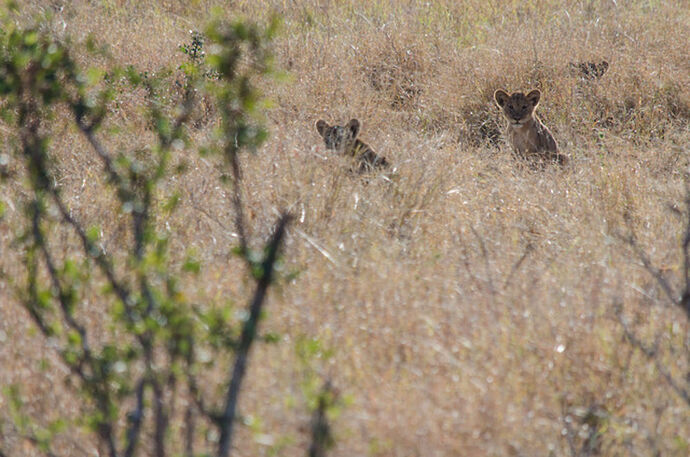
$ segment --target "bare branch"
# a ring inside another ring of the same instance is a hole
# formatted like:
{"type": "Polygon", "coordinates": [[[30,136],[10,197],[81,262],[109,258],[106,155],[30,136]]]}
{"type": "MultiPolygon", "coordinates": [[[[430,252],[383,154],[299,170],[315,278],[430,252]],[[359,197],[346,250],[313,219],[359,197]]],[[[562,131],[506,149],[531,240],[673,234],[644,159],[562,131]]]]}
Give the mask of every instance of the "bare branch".
{"type": "Polygon", "coordinates": [[[648,256],[639,245],[634,235],[630,234],[629,236],[622,238],[633,250],[638,258],[642,263],[644,267],[655,279],[664,292],[664,293],[672,304],[676,304],[678,302],[677,295],[668,281],[660,270],[654,266],[648,256]]]}
{"type": "Polygon", "coordinates": [[[193,404],[190,403],[187,407],[185,414],[184,420],[185,424],[185,453],[186,457],[194,457],[194,445],[195,423],[195,418],[193,408],[193,404]]]}
{"type": "Polygon", "coordinates": [[[333,444],[333,438],[327,416],[327,411],[335,393],[330,380],[326,380],[318,399],[317,407],[314,411],[312,416],[311,431],[311,442],[308,453],[308,457],[325,457],[328,449],[333,444]]]}
{"type": "Polygon", "coordinates": [[[37,204],[34,203],[32,219],[32,231],[35,242],[40,248],[44,258],[53,287],[57,293],[57,297],[64,320],[70,328],[74,330],[79,334],[81,341],[82,355],[79,359],[77,368],[83,380],[87,379],[81,370],[81,366],[84,362],[90,363],[92,359],[92,355],[91,350],[88,344],[86,329],[80,324],[76,320],[72,315],[69,304],[67,295],[61,283],[59,275],[55,263],[49,250],[40,226],[41,212],[37,204]]]}
{"type": "Polygon", "coordinates": [[[218,449],[218,457],[227,457],[232,444],[232,436],[237,404],[241,386],[246,370],[250,348],[255,339],[259,320],[267,291],[272,279],[278,252],[287,225],[290,219],[290,215],[284,214],[279,219],[271,239],[267,246],[267,252],[262,267],[262,275],[259,280],[253,297],[249,306],[249,316],[244,325],[241,334],[237,354],[226,397],[226,404],[219,425],[221,432],[218,449]]]}
{"type": "Polygon", "coordinates": [[[130,292],[116,277],[112,266],[108,257],[102,250],[89,240],[81,224],[74,219],[59,196],[57,189],[51,188],[50,192],[57,207],[64,221],[71,225],[81,241],[86,254],[93,259],[109,281],[109,283],[120,300],[128,309],[130,305],[130,292]]]}
{"type": "Polygon", "coordinates": [[[686,389],[679,385],[666,368],[656,357],[654,360],[656,368],[662,376],[668,383],[675,392],[690,406],[690,390],[686,389]]]}
{"type": "Polygon", "coordinates": [[[522,255],[518,260],[513,266],[510,272],[503,285],[504,290],[510,283],[515,273],[519,270],[523,263],[529,255],[531,253],[534,251],[534,247],[532,243],[528,243],[522,255]]]}
{"type": "Polygon", "coordinates": [[[684,311],[689,320],[690,318],[690,183],[686,174],[685,181],[685,188],[686,194],[685,199],[686,211],[685,215],[687,219],[685,229],[682,245],[684,264],[684,289],[679,304],[684,311]]]}
{"type": "Polygon", "coordinates": [[[213,412],[207,408],[206,403],[201,392],[200,392],[196,378],[188,369],[187,371],[187,379],[188,385],[192,399],[197,409],[205,416],[210,420],[214,422],[220,422],[220,415],[213,412]]]}
{"type": "Polygon", "coordinates": [[[487,249],[483,239],[474,227],[475,226],[470,226],[471,229],[476,238],[478,239],[483,259],[484,259],[486,274],[486,278],[491,295],[494,296],[496,295],[496,291],[493,282],[490,266],[489,258],[487,249]]]}
{"type": "Polygon", "coordinates": [[[156,457],[165,457],[165,433],[167,429],[168,421],[168,415],[165,407],[164,394],[163,389],[157,379],[153,379],[152,383],[154,398],[154,403],[153,407],[154,411],[154,451],[156,457]]]}
{"type": "Polygon", "coordinates": [[[233,195],[232,199],[235,213],[235,224],[239,237],[241,253],[245,256],[248,252],[248,245],[247,236],[245,228],[244,213],[242,202],[241,171],[239,160],[238,152],[235,147],[234,150],[230,151],[229,154],[233,178],[233,195]]]}
{"type": "Polygon", "coordinates": [[[41,447],[42,443],[34,436],[30,435],[23,435],[21,436],[35,447],[39,449],[42,453],[49,457],[57,457],[57,455],[53,453],[50,449],[41,449],[41,447]]]}
{"type": "Polygon", "coordinates": [[[621,307],[618,304],[615,311],[619,321],[623,328],[625,338],[629,341],[629,343],[641,351],[646,357],[654,362],[657,369],[661,375],[678,395],[690,406],[690,390],[686,389],[679,385],[666,368],[657,357],[658,349],[655,344],[652,348],[639,339],[635,335],[622,315],[621,307]]]}
{"type": "Polygon", "coordinates": [[[77,120],[77,125],[79,129],[83,134],[95,152],[101,159],[104,165],[104,167],[109,178],[115,185],[120,186],[122,182],[122,178],[116,168],[110,155],[96,138],[92,129],[77,120]]]}
{"type": "Polygon", "coordinates": [[[575,433],[571,425],[567,419],[567,412],[564,410],[562,414],[562,420],[567,433],[565,435],[572,457],[579,457],[576,445],[573,438],[575,433]]]}
{"type": "Polygon", "coordinates": [[[129,428],[126,433],[126,446],[122,457],[132,457],[134,453],[139,440],[139,436],[143,419],[144,409],[144,390],[146,382],[142,378],[137,385],[136,394],[136,406],[135,410],[127,414],[127,419],[130,424],[129,428]]]}

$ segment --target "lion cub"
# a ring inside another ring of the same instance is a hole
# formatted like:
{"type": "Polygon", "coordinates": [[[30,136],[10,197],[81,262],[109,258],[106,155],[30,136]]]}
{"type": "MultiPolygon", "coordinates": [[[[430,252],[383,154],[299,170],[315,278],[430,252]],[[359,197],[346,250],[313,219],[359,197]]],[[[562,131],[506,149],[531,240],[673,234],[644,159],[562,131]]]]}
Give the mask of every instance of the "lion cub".
{"type": "Polygon", "coordinates": [[[548,161],[555,161],[562,165],[567,164],[568,157],[560,153],[557,143],[549,130],[535,114],[541,95],[540,90],[533,90],[526,95],[520,92],[516,92],[511,95],[502,90],[497,90],[494,95],[497,105],[501,108],[505,117],[508,121],[506,135],[516,155],[525,158],[535,158],[548,161]]]}
{"type": "Polygon", "coordinates": [[[331,126],[323,120],[317,121],[316,126],[317,131],[323,138],[327,149],[336,151],[336,153],[352,157],[357,165],[357,170],[359,173],[370,171],[376,168],[385,168],[389,165],[385,157],[378,156],[371,147],[357,138],[360,128],[360,122],[356,119],[351,119],[346,126],[335,125],[331,126]]]}
{"type": "Polygon", "coordinates": [[[589,80],[595,80],[601,78],[605,74],[609,67],[608,61],[604,60],[598,62],[584,61],[586,62],[571,62],[569,65],[570,71],[582,79],[589,80]]]}

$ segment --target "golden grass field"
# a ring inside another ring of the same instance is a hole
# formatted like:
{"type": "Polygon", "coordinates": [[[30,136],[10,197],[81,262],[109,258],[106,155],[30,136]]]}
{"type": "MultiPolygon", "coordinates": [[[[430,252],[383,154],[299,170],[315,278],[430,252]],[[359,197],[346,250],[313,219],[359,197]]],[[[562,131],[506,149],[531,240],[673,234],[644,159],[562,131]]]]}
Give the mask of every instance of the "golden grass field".
{"type": "MultiPolygon", "coordinates": [[[[349,403],[333,422],[336,444],[332,456],[572,456],[566,424],[578,449],[596,422],[602,444],[589,455],[686,457],[690,451],[690,406],[675,393],[649,359],[627,342],[613,308],[620,303],[640,339],[659,342],[658,359],[684,387],[690,367],[690,323],[679,307],[669,306],[660,288],[621,237],[632,230],[656,266],[680,290],[682,221],[669,210],[669,203],[682,207],[690,141],[690,4],[686,1],[387,1],[222,1],[27,0],[26,13],[53,6],[52,32],[81,44],[90,32],[109,46],[118,63],[152,71],[183,61],[178,45],[188,41],[190,29],[202,30],[214,5],[223,6],[225,15],[264,21],[277,12],[284,22],[275,44],[276,63],[289,77],[259,82],[271,105],[265,116],[271,138],[254,154],[243,155],[244,191],[253,246],[264,242],[280,209],[289,209],[295,217],[286,237],[284,270],[299,275],[279,281],[271,293],[262,330],[280,333],[281,343],[254,347],[240,408],[251,424],[240,429],[235,456],[305,454],[309,415],[299,388],[306,371],[297,361],[294,345],[302,338],[316,338],[334,354],[312,362],[311,369],[330,377],[349,403]],[[497,133],[504,127],[492,93],[497,89],[543,91],[538,113],[571,160],[569,166],[534,170],[515,161],[497,133]],[[364,180],[349,174],[343,159],[327,152],[313,124],[319,119],[342,123],[357,117],[362,125],[360,137],[391,162],[395,170],[364,180]],[[570,62],[608,60],[610,70],[599,80],[584,80],[570,70],[570,62]],[[589,420],[586,411],[596,411],[602,419],[589,420]]],[[[161,223],[170,229],[173,252],[194,248],[204,266],[201,276],[187,285],[187,294],[199,300],[229,297],[242,307],[251,291],[243,265],[228,255],[235,242],[231,201],[212,159],[200,159],[192,149],[181,153],[192,166],[168,186],[182,188],[182,208],[161,223]]],[[[53,346],[36,332],[5,281],[0,281],[0,385],[21,384],[30,413],[40,418],[77,413],[53,346]]],[[[73,128],[62,128],[53,142],[70,207],[86,225],[100,223],[105,247],[115,253],[126,234],[103,185],[100,163],[73,128]]],[[[0,266],[8,277],[24,274],[12,245],[21,214],[22,188],[5,184],[0,189],[8,213],[0,225],[0,266]]],[[[152,135],[136,117],[137,96],[122,93],[120,107],[108,120],[129,132],[104,141],[114,148],[141,149],[152,135]]],[[[84,320],[96,335],[105,333],[104,311],[95,294],[84,320]]],[[[67,456],[96,455],[90,439],[75,435],[63,444],[67,456]]],[[[10,433],[6,445],[19,456],[35,452],[10,433]]],[[[214,122],[200,123],[192,137],[202,143],[210,134],[214,122]]],[[[0,395],[0,428],[9,405],[0,395]]]]}

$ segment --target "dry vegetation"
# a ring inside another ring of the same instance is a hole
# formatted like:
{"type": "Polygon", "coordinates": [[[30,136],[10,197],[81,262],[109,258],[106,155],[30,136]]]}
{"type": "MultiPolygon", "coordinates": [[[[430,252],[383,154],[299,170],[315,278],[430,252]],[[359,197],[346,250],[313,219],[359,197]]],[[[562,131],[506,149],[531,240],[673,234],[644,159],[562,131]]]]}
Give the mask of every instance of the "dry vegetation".
{"type": "MultiPolygon", "coordinates": [[[[89,32],[108,44],[117,61],[150,71],[183,59],[176,47],[187,40],[189,29],[201,29],[213,4],[223,5],[225,15],[264,19],[276,11],[284,21],[275,49],[278,64],[289,77],[260,83],[273,105],[266,114],[271,139],[255,154],[244,156],[245,190],[254,241],[264,240],[279,209],[287,208],[296,216],[286,242],[284,272],[299,272],[273,288],[263,329],[283,335],[280,344],[255,347],[241,408],[249,425],[241,429],[236,455],[301,455],[306,447],[308,417],[299,387],[304,370],[296,361],[295,344],[301,337],[315,338],[335,352],[314,365],[353,400],[334,424],[337,444],[331,455],[408,456],[567,456],[596,429],[601,443],[588,455],[688,456],[690,441],[690,408],[665,382],[649,359],[627,342],[613,310],[620,303],[641,339],[659,342],[659,358],[682,384],[689,367],[690,323],[679,308],[664,306],[663,293],[620,237],[632,229],[653,261],[675,285],[681,274],[680,238],[684,227],[667,206],[682,201],[690,140],[690,10],[686,1],[370,1],[194,1],[54,1],[53,33],[83,42],[89,32]],[[539,88],[543,94],[539,113],[572,161],[568,167],[533,171],[514,162],[498,134],[503,124],[491,96],[498,87],[511,91],[539,88]],[[341,159],[328,154],[313,124],[318,119],[343,123],[354,116],[362,122],[361,138],[392,162],[395,171],[365,181],[349,174],[341,159]],[[583,80],[568,69],[571,62],[609,60],[610,68],[600,80],[583,80]]],[[[217,183],[215,164],[188,151],[189,172],[169,185],[183,190],[183,207],[171,218],[161,218],[179,249],[194,248],[205,266],[199,281],[187,285],[190,297],[225,297],[245,303],[244,267],[228,255],[235,239],[230,198],[217,183]]],[[[0,385],[21,384],[33,415],[49,417],[56,410],[77,414],[51,344],[37,337],[27,316],[15,302],[10,282],[0,280],[0,385]]],[[[129,235],[103,196],[100,166],[74,131],[61,127],[58,113],[54,145],[73,212],[86,223],[101,223],[105,248],[117,253],[118,241],[129,235]]],[[[20,215],[22,188],[4,185],[0,197],[9,208],[0,228],[0,267],[8,277],[24,274],[11,245],[20,215]]],[[[143,148],[150,133],[136,117],[137,97],[123,93],[110,121],[128,132],[109,139],[112,147],[143,148]]],[[[108,326],[95,290],[88,326],[105,335],[108,326]]],[[[90,442],[75,436],[64,444],[70,455],[93,455],[90,442]]],[[[202,143],[214,125],[203,121],[192,135],[202,143]]],[[[16,455],[31,455],[17,439],[7,442],[16,455]]],[[[0,418],[6,415],[7,402],[0,396],[0,418]]],[[[44,8],[44,2],[31,0],[32,9],[44,8]]]]}

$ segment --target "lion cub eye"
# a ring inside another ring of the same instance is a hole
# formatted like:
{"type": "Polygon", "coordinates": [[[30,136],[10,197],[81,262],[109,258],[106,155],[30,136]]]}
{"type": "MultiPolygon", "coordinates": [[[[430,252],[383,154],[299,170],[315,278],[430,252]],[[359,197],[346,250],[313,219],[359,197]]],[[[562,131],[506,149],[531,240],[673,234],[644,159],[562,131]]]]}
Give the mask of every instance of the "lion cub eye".
{"type": "Polygon", "coordinates": [[[522,107],[523,110],[527,108],[526,104],[525,106],[524,104],[522,107]]]}

